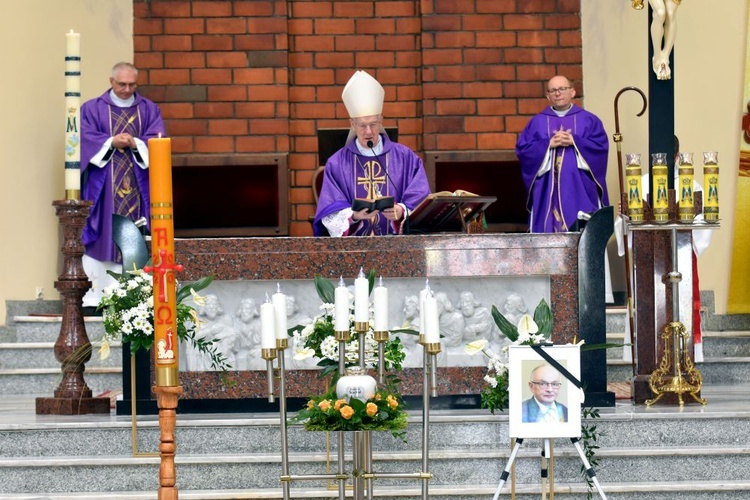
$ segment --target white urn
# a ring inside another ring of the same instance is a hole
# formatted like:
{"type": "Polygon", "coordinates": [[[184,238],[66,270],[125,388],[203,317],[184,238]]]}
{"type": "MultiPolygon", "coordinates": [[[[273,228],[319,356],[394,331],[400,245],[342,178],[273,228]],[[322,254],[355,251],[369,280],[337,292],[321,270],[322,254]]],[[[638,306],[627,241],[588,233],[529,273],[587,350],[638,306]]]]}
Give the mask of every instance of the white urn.
{"type": "Polygon", "coordinates": [[[377,384],[375,379],[366,373],[365,367],[357,366],[346,368],[346,375],[341,377],[336,384],[336,394],[339,399],[345,399],[348,401],[352,398],[365,402],[374,396],[376,392],[377,384]]]}

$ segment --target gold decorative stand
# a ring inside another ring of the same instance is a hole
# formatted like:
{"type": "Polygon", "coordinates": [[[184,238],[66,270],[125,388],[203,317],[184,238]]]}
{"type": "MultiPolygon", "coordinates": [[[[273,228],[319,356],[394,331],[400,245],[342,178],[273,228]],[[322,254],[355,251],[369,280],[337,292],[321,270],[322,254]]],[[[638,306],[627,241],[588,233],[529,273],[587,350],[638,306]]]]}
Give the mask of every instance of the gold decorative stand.
{"type": "Polygon", "coordinates": [[[687,344],[689,333],[684,325],[680,322],[679,303],[679,284],[683,278],[678,269],[677,227],[671,227],[672,271],[667,274],[668,280],[671,285],[672,299],[672,314],[673,320],[665,326],[662,336],[664,343],[664,350],[659,367],[651,374],[649,385],[656,397],[645,401],[646,406],[651,406],[661,399],[665,394],[676,394],[680,406],[684,406],[683,394],[687,393],[696,401],[705,406],[708,401],[698,396],[702,387],[702,375],[695,367],[688,353],[687,344]]]}
{"type": "MultiPolygon", "coordinates": [[[[282,470],[280,478],[284,500],[290,500],[290,482],[315,480],[334,481],[338,482],[338,499],[343,500],[347,497],[347,480],[352,479],[352,492],[350,498],[357,500],[373,500],[373,480],[378,478],[389,479],[413,479],[422,481],[422,500],[429,500],[428,481],[433,477],[429,471],[429,398],[437,396],[437,356],[441,351],[441,343],[424,343],[424,336],[420,334],[420,342],[424,348],[422,469],[420,472],[384,473],[375,472],[372,457],[372,431],[352,431],[352,469],[350,474],[345,471],[345,431],[337,431],[337,473],[293,475],[289,470],[287,417],[284,358],[284,351],[288,345],[288,339],[277,339],[277,349],[262,349],[262,357],[267,361],[268,383],[268,401],[274,403],[273,360],[278,358],[279,400],[282,470]]],[[[375,338],[378,343],[378,357],[379,361],[378,382],[382,383],[384,379],[384,343],[388,340],[389,332],[375,332],[375,338]]],[[[349,331],[335,331],[335,337],[339,344],[339,373],[345,373],[345,359],[346,343],[351,335],[349,331]]],[[[355,330],[359,337],[359,351],[360,367],[365,367],[365,337],[369,324],[365,322],[355,322],[355,330]]]]}

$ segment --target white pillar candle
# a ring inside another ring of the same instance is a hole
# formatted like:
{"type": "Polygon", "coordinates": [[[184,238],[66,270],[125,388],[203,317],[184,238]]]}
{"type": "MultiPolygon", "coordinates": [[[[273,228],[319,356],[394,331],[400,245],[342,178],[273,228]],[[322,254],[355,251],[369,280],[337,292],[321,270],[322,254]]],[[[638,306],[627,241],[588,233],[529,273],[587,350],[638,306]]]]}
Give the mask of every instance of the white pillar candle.
{"type": "Polygon", "coordinates": [[[287,298],[285,294],[281,292],[280,284],[277,284],[277,292],[272,295],[272,303],[274,307],[275,317],[275,339],[288,339],[287,310],[287,298]]]}
{"type": "Polygon", "coordinates": [[[424,299],[424,309],[423,316],[424,314],[425,342],[428,343],[437,343],[440,341],[439,330],[439,321],[437,301],[430,293],[424,299]]]}
{"type": "Polygon", "coordinates": [[[261,345],[262,349],[276,349],[275,332],[275,309],[273,303],[268,300],[262,304],[260,308],[261,326],[261,345]]]}
{"type": "Polygon", "coordinates": [[[70,31],[66,36],[65,73],[65,104],[66,116],[64,154],[65,180],[66,199],[80,199],[80,103],[81,99],[80,86],[81,65],[80,56],[80,34],[70,31]]]}
{"type": "Polygon", "coordinates": [[[388,331],[388,289],[383,285],[383,281],[381,276],[379,284],[374,290],[374,330],[379,332],[388,331]]]}
{"type": "Polygon", "coordinates": [[[430,294],[429,281],[430,280],[426,280],[424,289],[420,291],[419,298],[419,315],[420,313],[419,322],[419,331],[420,335],[425,335],[425,327],[424,319],[425,315],[424,302],[425,297],[430,294]]]}
{"type": "Polygon", "coordinates": [[[369,322],[369,281],[365,276],[361,268],[359,275],[355,280],[355,322],[369,322]]]}
{"type": "Polygon", "coordinates": [[[345,285],[342,277],[340,281],[339,286],[335,288],[334,327],[334,331],[349,331],[350,329],[349,291],[345,285]]]}

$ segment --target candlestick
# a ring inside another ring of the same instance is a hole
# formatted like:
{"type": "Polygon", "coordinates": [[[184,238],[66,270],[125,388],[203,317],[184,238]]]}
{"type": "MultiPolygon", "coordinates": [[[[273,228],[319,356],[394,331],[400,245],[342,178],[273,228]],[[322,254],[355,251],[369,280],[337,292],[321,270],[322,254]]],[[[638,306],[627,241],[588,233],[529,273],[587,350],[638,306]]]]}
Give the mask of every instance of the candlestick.
{"type": "Polygon", "coordinates": [[[355,290],[354,294],[355,300],[355,323],[369,323],[369,282],[361,268],[359,274],[359,275],[355,280],[355,290]]]}
{"type": "Polygon", "coordinates": [[[653,188],[655,192],[651,194],[653,213],[655,223],[669,223],[669,217],[668,176],[668,168],[666,162],[666,153],[652,153],[652,180],[653,188]]]}
{"type": "Polygon", "coordinates": [[[440,341],[439,328],[439,319],[437,302],[435,298],[432,294],[427,294],[424,299],[424,322],[425,334],[424,332],[425,343],[437,343],[440,341]]]}
{"type": "Polygon", "coordinates": [[[642,178],[641,165],[641,155],[637,153],[626,154],[626,170],[627,200],[628,204],[627,211],[630,222],[634,224],[641,224],[643,220],[642,178]]]}
{"type": "Polygon", "coordinates": [[[287,296],[281,292],[281,286],[277,282],[277,292],[273,294],[272,298],[275,314],[275,338],[281,340],[288,339],[287,310],[287,296]]]}
{"type": "Polygon", "coordinates": [[[718,152],[713,151],[703,152],[704,160],[704,196],[704,200],[703,204],[705,221],[715,223],[719,221],[719,177],[718,152]]]}
{"type": "Polygon", "coordinates": [[[692,153],[679,153],[678,180],[679,187],[678,202],[678,221],[684,223],[692,223],[695,217],[695,213],[693,191],[694,176],[693,159],[692,153]]]}
{"type": "Polygon", "coordinates": [[[378,286],[374,290],[374,332],[381,332],[388,331],[388,289],[383,284],[383,280],[381,275],[378,286]]]}
{"type": "Polygon", "coordinates": [[[275,317],[276,317],[274,305],[266,294],[266,301],[260,306],[261,328],[261,349],[276,349],[276,334],[275,317]]]}
{"type": "Polygon", "coordinates": [[[79,128],[80,122],[80,102],[81,98],[80,87],[81,64],[80,59],[80,34],[71,30],[66,36],[65,75],[65,104],[66,114],[64,159],[66,200],[80,200],[80,145],[81,141],[79,128]]]}
{"type": "Polygon", "coordinates": [[[345,287],[343,277],[339,280],[339,285],[335,290],[335,304],[334,327],[334,331],[343,331],[350,332],[350,327],[349,295],[349,290],[345,287]]]}

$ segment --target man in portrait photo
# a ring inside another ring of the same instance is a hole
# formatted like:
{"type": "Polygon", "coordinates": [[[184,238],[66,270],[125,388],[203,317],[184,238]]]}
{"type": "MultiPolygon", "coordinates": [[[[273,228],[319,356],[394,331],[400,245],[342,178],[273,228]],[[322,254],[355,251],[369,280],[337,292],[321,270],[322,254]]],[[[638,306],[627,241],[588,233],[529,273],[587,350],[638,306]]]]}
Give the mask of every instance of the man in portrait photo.
{"type": "Polygon", "coordinates": [[[531,372],[528,384],[533,397],[522,402],[522,423],[563,423],[568,421],[568,408],[557,400],[562,385],[560,372],[548,364],[542,364],[534,368],[531,372]]]}

